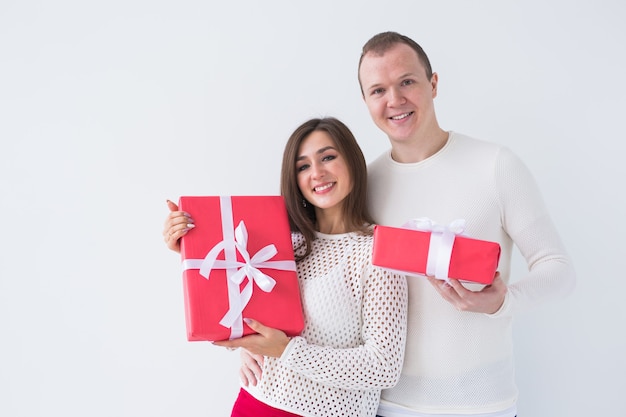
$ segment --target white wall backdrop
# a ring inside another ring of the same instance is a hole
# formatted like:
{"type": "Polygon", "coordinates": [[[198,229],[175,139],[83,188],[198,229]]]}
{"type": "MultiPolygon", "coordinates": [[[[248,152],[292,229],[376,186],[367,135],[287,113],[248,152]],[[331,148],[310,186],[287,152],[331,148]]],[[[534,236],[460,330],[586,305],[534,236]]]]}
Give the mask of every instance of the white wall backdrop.
{"type": "Polygon", "coordinates": [[[81,1],[1,0],[0,13],[0,415],[9,417],[78,416],[227,416],[238,389],[238,355],[203,342],[186,342],[179,258],[162,244],[161,230],[167,211],[165,199],[187,194],[277,194],[282,147],[293,128],[309,117],[335,115],[352,127],[369,161],[389,146],[386,137],[374,126],[360,97],[356,69],[361,46],[372,34],[394,29],[419,41],[429,54],[441,81],[436,106],[442,127],[508,145],[523,158],[535,174],[577,268],[580,281],[570,298],[517,318],[514,328],[521,417],[619,415],[622,411],[626,363],[624,249],[624,112],[626,108],[626,5],[619,0],[491,1],[241,1],[234,2],[133,0],[81,1]]]}

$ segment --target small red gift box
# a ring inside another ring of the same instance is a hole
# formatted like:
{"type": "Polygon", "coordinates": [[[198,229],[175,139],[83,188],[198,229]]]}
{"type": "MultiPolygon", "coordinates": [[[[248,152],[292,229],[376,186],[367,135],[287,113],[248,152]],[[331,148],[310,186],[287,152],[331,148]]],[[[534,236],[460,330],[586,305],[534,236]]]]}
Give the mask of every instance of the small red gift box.
{"type": "Polygon", "coordinates": [[[186,311],[187,337],[189,341],[212,341],[232,339],[254,333],[243,321],[244,317],[255,319],[267,326],[280,329],[290,336],[298,335],[304,327],[304,321],[291,237],[284,200],[279,196],[232,196],[228,197],[208,196],[184,196],[179,199],[179,209],[190,214],[196,226],[181,239],[181,256],[183,267],[184,298],[186,311]]]}
{"type": "Polygon", "coordinates": [[[488,285],[492,283],[498,265],[501,247],[498,243],[470,238],[459,234],[463,227],[462,223],[455,226],[443,227],[435,225],[428,221],[423,228],[429,230],[417,230],[413,228],[400,228],[376,225],[374,229],[372,263],[377,266],[403,273],[434,276],[440,279],[454,278],[463,281],[472,282],[488,285]]]}

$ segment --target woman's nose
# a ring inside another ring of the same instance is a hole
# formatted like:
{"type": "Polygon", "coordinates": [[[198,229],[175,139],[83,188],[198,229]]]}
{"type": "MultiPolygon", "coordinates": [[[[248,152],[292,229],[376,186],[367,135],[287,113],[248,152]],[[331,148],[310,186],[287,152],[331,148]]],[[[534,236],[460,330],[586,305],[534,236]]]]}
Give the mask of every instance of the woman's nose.
{"type": "Polygon", "coordinates": [[[313,179],[321,178],[323,177],[325,173],[325,169],[323,165],[319,163],[313,163],[311,167],[312,171],[311,171],[313,179]]]}

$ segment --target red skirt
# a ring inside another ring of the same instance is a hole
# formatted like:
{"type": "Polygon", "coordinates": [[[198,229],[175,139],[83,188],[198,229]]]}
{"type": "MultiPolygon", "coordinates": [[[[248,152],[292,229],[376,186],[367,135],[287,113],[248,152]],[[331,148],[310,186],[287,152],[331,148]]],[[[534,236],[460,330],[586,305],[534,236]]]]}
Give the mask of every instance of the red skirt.
{"type": "Polygon", "coordinates": [[[298,415],[272,407],[258,400],[244,389],[242,387],[236,400],[231,413],[231,417],[302,417],[298,415]]]}

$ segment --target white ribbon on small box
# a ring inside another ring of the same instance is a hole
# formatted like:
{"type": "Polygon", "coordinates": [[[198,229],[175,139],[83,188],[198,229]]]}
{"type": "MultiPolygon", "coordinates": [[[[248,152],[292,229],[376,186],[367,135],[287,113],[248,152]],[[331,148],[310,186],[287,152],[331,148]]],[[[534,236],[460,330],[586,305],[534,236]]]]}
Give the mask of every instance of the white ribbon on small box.
{"type": "Polygon", "coordinates": [[[465,219],[459,219],[455,220],[446,226],[440,225],[428,218],[424,217],[410,220],[403,225],[402,228],[413,229],[421,231],[431,232],[428,255],[427,260],[426,275],[449,282],[449,268],[452,250],[456,236],[464,234],[465,228],[465,219]]]}
{"type": "Polygon", "coordinates": [[[226,269],[229,305],[229,309],[219,323],[223,326],[231,329],[230,339],[238,338],[243,335],[243,321],[242,312],[250,300],[253,294],[254,282],[263,292],[271,292],[277,282],[272,277],[260,271],[261,268],[296,271],[296,265],[294,260],[270,261],[278,252],[274,244],[266,245],[251,257],[247,249],[248,235],[246,225],[242,220],[238,226],[234,228],[231,197],[221,196],[220,200],[223,240],[214,246],[203,259],[187,259],[183,261],[183,270],[194,269],[200,269],[200,275],[208,280],[212,269],[226,269]],[[248,282],[240,292],[240,285],[245,277],[248,277],[248,282]],[[245,262],[237,261],[237,251],[241,254],[245,262]],[[218,260],[217,256],[224,250],[224,260],[218,260]]]}

